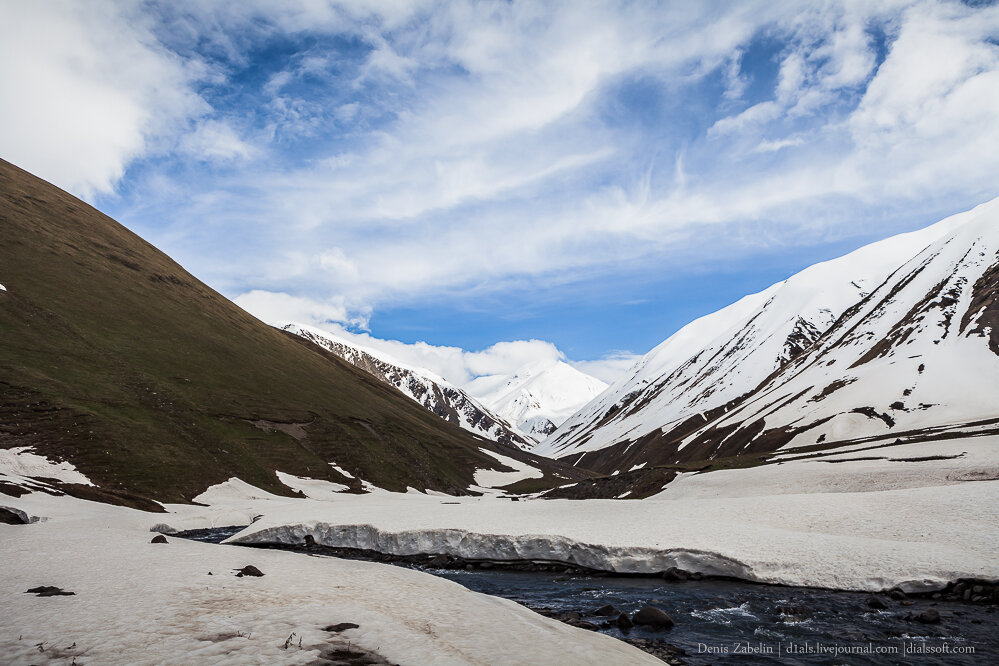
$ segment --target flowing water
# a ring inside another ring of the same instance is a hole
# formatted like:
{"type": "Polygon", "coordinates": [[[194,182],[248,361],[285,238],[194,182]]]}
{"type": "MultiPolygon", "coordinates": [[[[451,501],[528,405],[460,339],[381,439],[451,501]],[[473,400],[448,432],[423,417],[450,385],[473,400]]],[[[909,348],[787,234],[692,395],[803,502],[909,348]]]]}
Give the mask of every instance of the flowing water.
{"type": "Polygon", "coordinates": [[[607,626],[600,631],[621,638],[661,639],[686,651],[682,659],[691,665],[735,661],[747,664],[883,664],[887,663],[968,664],[999,663],[999,636],[996,609],[953,602],[913,600],[911,607],[885,598],[888,610],[871,610],[866,603],[871,595],[804,588],[788,588],[719,580],[674,583],[655,578],[568,576],[528,572],[428,570],[479,592],[507,598],[533,608],[559,613],[580,612],[584,619],[599,625],[611,618],[593,616],[593,611],[608,604],[630,615],[648,603],[666,611],[677,624],[671,629],[659,632],[636,627],[626,631],[607,626]],[[928,626],[905,618],[931,608],[940,612],[941,624],[928,626]],[[974,654],[955,654],[970,649],[974,654]]]}
{"type": "MultiPolygon", "coordinates": [[[[600,631],[621,639],[663,641],[686,652],[678,659],[691,665],[725,663],[766,664],[999,664],[999,615],[994,607],[925,599],[899,601],[881,597],[889,608],[877,611],[868,607],[869,594],[759,585],[728,580],[667,582],[660,578],[581,575],[500,570],[416,568],[453,581],[475,591],[509,599],[551,616],[579,613],[582,621],[597,625],[600,631]],[[624,631],[613,624],[614,617],[597,616],[595,610],[609,605],[630,616],[647,604],[665,610],[676,623],[670,630],[652,630],[637,626],[624,631]],[[939,611],[940,624],[924,624],[909,618],[929,609],[939,611]]],[[[194,531],[179,536],[217,543],[241,530],[241,526],[194,531]]]]}

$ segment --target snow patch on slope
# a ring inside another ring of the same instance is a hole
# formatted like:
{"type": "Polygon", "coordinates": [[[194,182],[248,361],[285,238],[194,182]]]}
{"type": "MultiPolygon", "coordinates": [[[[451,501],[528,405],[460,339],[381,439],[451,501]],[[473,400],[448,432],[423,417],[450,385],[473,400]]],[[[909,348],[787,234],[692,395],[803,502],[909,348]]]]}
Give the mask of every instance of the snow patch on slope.
{"type": "Polygon", "coordinates": [[[299,500],[254,503],[255,511],[265,516],[232,539],[236,542],[302,542],[307,534],[329,545],[369,548],[397,554],[444,553],[475,559],[547,559],[624,573],[654,573],[673,566],[703,573],[719,573],[762,582],[859,590],[878,590],[900,585],[909,590],[935,589],[956,578],[999,578],[999,556],[994,546],[999,536],[999,436],[908,445],[880,460],[848,460],[834,464],[809,459],[753,468],[683,475],[655,497],[627,502],[611,500],[528,500],[514,503],[494,497],[456,497],[443,504],[438,497],[394,494],[343,497],[334,502],[299,500]],[[931,454],[945,458],[911,462],[907,458],[931,454]]]}
{"type": "Polygon", "coordinates": [[[11,449],[0,449],[0,474],[10,477],[14,477],[14,483],[19,479],[30,479],[38,477],[54,479],[62,482],[95,486],[85,475],[76,470],[75,466],[68,462],[56,462],[31,452],[31,447],[16,447],[11,449]]]}
{"type": "Polygon", "coordinates": [[[497,488],[509,485],[525,479],[536,478],[542,478],[544,475],[542,471],[534,467],[511,458],[480,447],[480,451],[494,458],[501,464],[515,471],[507,472],[483,469],[477,470],[474,475],[475,485],[484,488],[497,488]]]}
{"type": "Polygon", "coordinates": [[[313,499],[334,499],[334,496],[349,489],[348,486],[327,481],[314,479],[306,477],[300,477],[277,471],[276,474],[281,483],[290,488],[301,492],[306,496],[313,499]]]}

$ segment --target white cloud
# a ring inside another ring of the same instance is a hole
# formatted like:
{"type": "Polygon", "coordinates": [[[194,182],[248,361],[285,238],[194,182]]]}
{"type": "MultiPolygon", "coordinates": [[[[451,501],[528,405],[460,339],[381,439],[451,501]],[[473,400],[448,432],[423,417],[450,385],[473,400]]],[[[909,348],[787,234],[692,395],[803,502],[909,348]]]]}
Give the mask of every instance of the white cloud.
{"type": "Polygon", "coordinates": [[[643,356],[625,351],[612,351],[603,357],[595,360],[570,362],[577,370],[595,377],[609,384],[624,376],[643,356]]]}
{"type": "Polygon", "coordinates": [[[366,326],[368,322],[366,314],[358,314],[356,309],[350,308],[342,297],[337,297],[326,300],[320,300],[290,295],[286,293],[261,290],[252,290],[232,299],[236,304],[265,323],[277,325],[292,321],[300,321],[320,323],[339,322],[354,326],[366,326]]]}
{"type": "Polygon", "coordinates": [[[180,149],[195,159],[207,161],[227,161],[239,158],[247,159],[257,154],[258,150],[241,139],[235,130],[226,121],[210,120],[205,120],[198,123],[194,131],[184,136],[181,140],[180,149]]]}
{"type": "MultiPolygon", "coordinates": [[[[469,351],[458,347],[432,345],[425,342],[407,343],[376,338],[366,333],[355,333],[339,325],[327,323],[318,327],[359,346],[374,350],[386,357],[407,366],[427,369],[456,385],[464,385],[477,377],[495,375],[512,375],[526,369],[539,370],[565,360],[565,355],[551,342],[536,339],[498,342],[483,350],[469,351]]],[[[596,361],[573,362],[572,365],[584,372],[589,372],[584,368],[591,367],[606,377],[625,371],[624,363],[626,358],[633,358],[617,352],[613,357],[596,361]]]]}
{"type": "MultiPolygon", "coordinates": [[[[433,294],[462,297],[509,288],[551,288],[646,261],[659,272],[691,257],[707,256],[715,239],[742,245],[809,242],[856,233],[887,209],[922,216],[930,201],[965,207],[995,195],[999,174],[999,9],[938,0],[711,3],[667,2],[651,10],[615,2],[512,3],[249,0],[239,3],[189,3],[169,6],[55,2],[0,4],[0,150],[3,156],[81,194],[108,193],[131,160],[160,150],[225,164],[225,175],[182,183],[147,176],[152,209],[177,222],[156,231],[187,264],[268,320],[364,322],[373,307],[433,294]],[[357,44],[365,62],[347,62],[309,46],[260,83],[253,108],[210,109],[192,88],[195,81],[223,83],[250,61],[254,47],[274,37],[290,42],[306,32],[311,36],[345,36],[357,44]],[[654,132],[627,113],[644,104],[614,97],[636,81],[667,98],[683,98],[705,82],[720,81],[717,102],[725,112],[709,129],[689,130],[664,116],[654,132]],[[764,95],[741,64],[759,37],[780,43],[776,79],[764,95]],[[305,82],[329,76],[326,98],[299,97],[305,82]],[[286,136],[308,148],[277,155],[286,136]],[[168,18],[143,16],[141,8],[170,13],[168,18]],[[225,60],[211,71],[198,58],[225,60]]],[[[447,372],[470,372],[466,359],[447,372]]]]}
{"type": "Polygon", "coordinates": [[[176,132],[186,119],[205,112],[208,106],[191,88],[191,82],[203,73],[196,64],[186,62],[159,46],[140,17],[119,4],[97,1],[84,4],[58,0],[43,2],[7,2],[0,4],[0,100],[0,153],[4,158],[75,193],[88,197],[111,191],[130,161],[146,153],[157,140],[176,132]]]}

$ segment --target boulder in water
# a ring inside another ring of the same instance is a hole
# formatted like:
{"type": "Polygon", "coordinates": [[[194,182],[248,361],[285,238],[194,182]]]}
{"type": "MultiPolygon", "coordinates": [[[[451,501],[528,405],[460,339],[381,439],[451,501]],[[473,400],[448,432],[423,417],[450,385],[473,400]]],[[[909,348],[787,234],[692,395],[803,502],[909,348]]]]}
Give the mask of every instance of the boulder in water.
{"type": "Polygon", "coordinates": [[[637,612],[631,619],[634,624],[666,629],[672,627],[676,624],[671,617],[664,611],[651,605],[647,605],[637,612]]]}

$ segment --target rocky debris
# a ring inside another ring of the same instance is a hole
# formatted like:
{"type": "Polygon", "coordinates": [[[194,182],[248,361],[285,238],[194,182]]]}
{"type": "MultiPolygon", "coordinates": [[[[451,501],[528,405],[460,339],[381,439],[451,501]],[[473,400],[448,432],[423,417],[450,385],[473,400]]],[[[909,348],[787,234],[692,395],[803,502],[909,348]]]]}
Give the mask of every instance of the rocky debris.
{"type": "Polygon", "coordinates": [[[608,604],[599,608],[592,613],[595,615],[605,617],[611,617],[619,615],[622,612],[612,605],[608,604]]]}
{"type": "Polygon", "coordinates": [[[20,525],[27,524],[31,522],[23,511],[7,507],[0,507],[0,524],[20,525]]]}
{"type": "Polygon", "coordinates": [[[253,576],[251,577],[261,577],[266,575],[256,567],[252,565],[248,565],[238,570],[235,577],[253,576]]]}
{"type": "Polygon", "coordinates": [[[168,542],[166,538],[163,534],[159,534],[152,539],[149,543],[156,544],[167,544],[168,542]]]}
{"type": "Polygon", "coordinates": [[[345,631],[349,629],[354,629],[359,628],[358,624],[347,622],[327,626],[323,630],[329,632],[337,633],[345,631]]]}
{"type": "Polygon", "coordinates": [[[887,603],[882,599],[876,596],[872,595],[867,600],[867,606],[872,609],[877,610],[886,610],[888,607],[887,603]]]}
{"type": "Polygon", "coordinates": [[[942,621],[939,612],[934,609],[929,609],[924,611],[914,618],[915,620],[924,624],[938,624],[942,621]]]}
{"type": "Polygon", "coordinates": [[[621,613],[614,621],[614,625],[623,631],[627,631],[635,625],[626,613],[621,613]]]}
{"type": "Polygon", "coordinates": [[[939,601],[962,601],[975,604],[999,604],[999,581],[994,581],[975,579],[961,579],[949,584],[944,590],[929,594],[915,595],[939,601]]]}
{"type": "Polygon", "coordinates": [[[591,631],[599,631],[600,627],[594,623],[584,620],[578,620],[574,621],[570,621],[565,623],[578,628],[585,629],[591,631]]]}
{"type": "Polygon", "coordinates": [[[568,487],[561,487],[545,492],[540,496],[546,499],[643,499],[656,494],[676,478],[677,472],[672,469],[654,467],[620,473],[615,475],[581,480],[568,487]]]}
{"type": "Polygon", "coordinates": [[[24,593],[31,593],[35,594],[39,597],[66,596],[71,596],[76,594],[70,591],[66,591],[58,587],[52,586],[41,586],[29,589],[24,593]]]}
{"type": "Polygon", "coordinates": [[[898,588],[894,588],[888,591],[888,595],[890,599],[898,601],[904,600],[908,597],[905,592],[898,588]]]}
{"type": "Polygon", "coordinates": [[[647,605],[634,614],[631,619],[634,624],[658,628],[667,629],[672,627],[676,624],[671,617],[664,611],[651,605],[647,605]]]}
{"type": "Polygon", "coordinates": [[[451,558],[443,554],[439,554],[432,557],[426,564],[427,567],[436,568],[443,568],[449,566],[451,563],[451,558]]]}
{"type": "Polygon", "coordinates": [[[684,666],[687,662],[681,658],[687,655],[686,651],[681,648],[665,642],[660,639],[624,639],[624,641],[660,659],[671,666],[684,666]]]}
{"type": "Polygon", "coordinates": [[[776,605],[774,609],[784,622],[802,622],[808,620],[814,615],[812,611],[809,607],[793,604],[776,605]]]}
{"type": "Polygon", "coordinates": [[[670,567],[662,573],[662,577],[666,580],[671,581],[687,581],[690,577],[690,572],[674,567],[670,567]]]}

